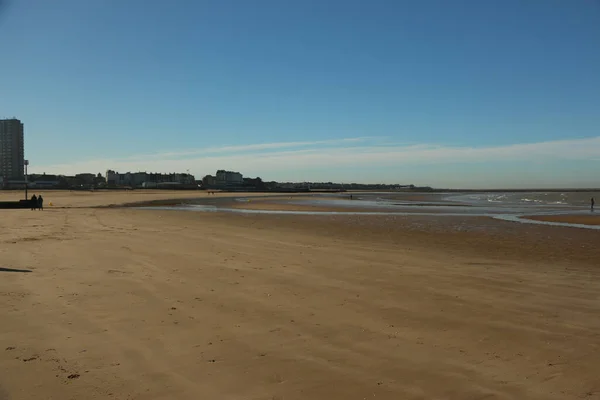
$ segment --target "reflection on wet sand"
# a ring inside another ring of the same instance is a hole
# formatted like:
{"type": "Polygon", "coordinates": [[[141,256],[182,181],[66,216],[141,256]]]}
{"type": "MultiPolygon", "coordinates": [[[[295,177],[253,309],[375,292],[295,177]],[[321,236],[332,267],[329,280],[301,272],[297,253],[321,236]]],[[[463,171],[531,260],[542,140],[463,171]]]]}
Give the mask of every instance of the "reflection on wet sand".
{"type": "Polygon", "coordinates": [[[227,212],[253,214],[305,215],[339,215],[426,216],[443,217],[447,216],[488,217],[515,222],[542,224],[594,229],[600,229],[599,219],[586,210],[585,201],[592,193],[549,192],[520,192],[518,193],[475,193],[446,195],[438,193],[359,193],[334,195],[328,194],[258,197],[241,197],[217,201],[207,200],[199,200],[187,204],[174,206],[176,209],[192,211],[227,212]]]}
{"type": "Polygon", "coordinates": [[[552,222],[573,224],[590,225],[600,225],[600,214],[593,214],[590,213],[586,214],[573,214],[551,215],[537,215],[521,217],[524,219],[528,219],[537,221],[552,222]]]}

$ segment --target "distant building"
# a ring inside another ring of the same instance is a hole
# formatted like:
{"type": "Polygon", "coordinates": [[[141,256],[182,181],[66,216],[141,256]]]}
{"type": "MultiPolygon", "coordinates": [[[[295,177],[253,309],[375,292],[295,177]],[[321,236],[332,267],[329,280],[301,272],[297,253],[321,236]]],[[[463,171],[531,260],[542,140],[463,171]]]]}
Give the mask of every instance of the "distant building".
{"type": "Polygon", "coordinates": [[[76,174],[75,177],[80,183],[82,185],[87,186],[93,186],[96,180],[96,175],[92,173],[79,173],[81,174],[76,174]]]}
{"type": "Polygon", "coordinates": [[[256,190],[263,190],[267,188],[267,186],[262,180],[259,176],[255,178],[243,178],[244,186],[245,187],[251,190],[253,189],[256,190]]]}
{"type": "Polygon", "coordinates": [[[196,186],[195,179],[193,175],[185,173],[176,173],[166,174],[158,173],[136,172],[119,173],[109,169],[106,173],[106,183],[108,186],[119,187],[154,188],[161,187],[172,187],[173,185],[188,186],[196,186]]]}
{"type": "Polygon", "coordinates": [[[19,119],[8,119],[0,120],[0,176],[7,180],[24,180],[24,125],[19,119]]]}
{"type": "Polygon", "coordinates": [[[214,187],[217,185],[216,177],[211,175],[207,175],[203,177],[202,182],[203,187],[207,188],[214,187]]]}
{"type": "Polygon", "coordinates": [[[112,186],[119,186],[120,174],[112,170],[107,170],[106,174],[105,176],[107,185],[112,186]]]}
{"type": "Polygon", "coordinates": [[[218,170],[215,177],[216,181],[216,186],[224,187],[229,186],[238,186],[243,184],[243,176],[241,173],[237,172],[222,170],[218,170]]]}
{"type": "Polygon", "coordinates": [[[30,174],[28,177],[28,186],[32,188],[46,188],[46,189],[59,187],[61,182],[60,178],[56,175],[49,175],[45,174],[30,174]]]}

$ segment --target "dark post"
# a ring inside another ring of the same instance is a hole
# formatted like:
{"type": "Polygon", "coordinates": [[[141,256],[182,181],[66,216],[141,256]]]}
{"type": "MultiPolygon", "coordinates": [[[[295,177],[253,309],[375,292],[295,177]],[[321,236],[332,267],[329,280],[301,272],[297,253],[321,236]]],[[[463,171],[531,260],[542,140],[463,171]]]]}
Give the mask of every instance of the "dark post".
{"type": "Polygon", "coordinates": [[[27,173],[29,161],[28,160],[24,160],[25,172],[25,200],[28,200],[28,171],[27,173]]]}

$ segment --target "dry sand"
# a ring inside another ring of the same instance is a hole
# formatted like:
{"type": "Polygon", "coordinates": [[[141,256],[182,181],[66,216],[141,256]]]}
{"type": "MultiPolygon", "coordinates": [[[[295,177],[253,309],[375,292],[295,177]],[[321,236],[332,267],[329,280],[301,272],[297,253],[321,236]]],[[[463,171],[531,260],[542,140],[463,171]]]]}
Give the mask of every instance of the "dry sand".
{"type": "Polygon", "coordinates": [[[68,208],[51,208],[45,211],[0,210],[0,399],[142,399],[600,399],[600,272],[600,232],[579,229],[524,225],[481,218],[367,217],[304,217],[89,208],[85,206],[192,195],[190,193],[46,193],[46,201],[68,208]]]}
{"type": "MultiPolygon", "coordinates": [[[[207,199],[238,196],[251,197],[261,197],[277,195],[278,194],[252,193],[237,193],[215,192],[211,196],[205,191],[132,190],[116,191],[43,191],[29,190],[29,198],[34,194],[41,194],[44,198],[46,207],[52,202],[54,208],[67,208],[90,207],[118,205],[157,200],[182,200],[199,198],[202,199],[207,199]]],[[[0,201],[12,201],[24,198],[24,191],[0,191],[0,201]]]]}

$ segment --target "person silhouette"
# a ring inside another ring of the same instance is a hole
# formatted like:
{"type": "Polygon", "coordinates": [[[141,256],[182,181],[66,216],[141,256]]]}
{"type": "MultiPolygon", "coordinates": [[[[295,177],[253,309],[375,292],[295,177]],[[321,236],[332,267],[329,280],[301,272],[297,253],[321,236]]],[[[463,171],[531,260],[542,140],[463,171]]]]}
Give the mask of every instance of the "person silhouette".
{"type": "Polygon", "coordinates": [[[43,210],[43,204],[44,200],[42,196],[43,195],[39,195],[37,202],[38,208],[38,209],[43,210]]]}
{"type": "Polygon", "coordinates": [[[37,208],[38,202],[37,196],[34,194],[31,198],[31,210],[35,210],[37,208]]]}
{"type": "Polygon", "coordinates": [[[594,212],[595,201],[593,196],[590,201],[591,205],[591,212],[594,212]]]}

